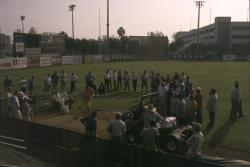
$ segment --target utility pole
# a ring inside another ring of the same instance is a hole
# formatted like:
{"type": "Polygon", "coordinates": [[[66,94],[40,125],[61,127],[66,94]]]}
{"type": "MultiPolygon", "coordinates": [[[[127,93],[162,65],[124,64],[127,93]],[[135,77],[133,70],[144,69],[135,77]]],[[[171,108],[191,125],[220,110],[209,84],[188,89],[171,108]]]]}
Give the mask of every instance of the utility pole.
{"type": "Polygon", "coordinates": [[[101,56],[102,49],[101,46],[101,20],[100,7],[99,8],[99,55],[101,56]]]}
{"type": "Polygon", "coordinates": [[[72,14],[72,37],[74,40],[74,8],[77,6],[73,4],[72,3],[69,7],[69,10],[72,14]]]}
{"type": "Polygon", "coordinates": [[[22,23],[22,33],[24,33],[24,24],[25,16],[23,15],[19,17],[21,18],[20,19],[22,23]]]}
{"type": "Polygon", "coordinates": [[[210,8],[210,24],[211,24],[212,12],[212,8],[210,8]]]}
{"type": "Polygon", "coordinates": [[[107,0],[107,51],[109,56],[110,51],[109,42],[109,25],[110,27],[109,20],[109,0],[107,0]]]}
{"type": "Polygon", "coordinates": [[[199,51],[200,37],[200,10],[202,6],[204,6],[205,1],[195,1],[196,5],[198,8],[198,17],[197,32],[197,50],[199,51]]]}

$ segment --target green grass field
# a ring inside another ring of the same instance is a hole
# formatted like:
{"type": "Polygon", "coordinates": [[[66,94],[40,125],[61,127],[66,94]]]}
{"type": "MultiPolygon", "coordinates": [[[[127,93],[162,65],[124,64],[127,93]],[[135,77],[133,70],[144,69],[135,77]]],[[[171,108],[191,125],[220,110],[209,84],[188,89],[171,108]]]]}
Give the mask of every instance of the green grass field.
{"type": "MultiPolygon", "coordinates": [[[[200,86],[204,97],[204,105],[206,102],[209,89],[213,87],[217,88],[219,99],[219,110],[216,116],[215,128],[206,135],[206,143],[212,144],[249,152],[250,148],[250,130],[248,129],[250,126],[250,118],[249,114],[250,104],[250,63],[246,62],[179,62],[172,61],[168,62],[144,62],[108,63],[89,65],[73,65],[37,68],[16,70],[0,71],[0,79],[2,82],[7,74],[14,82],[16,89],[18,86],[19,81],[22,75],[28,80],[32,75],[36,76],[35,94],[38,99],[38,107],[42,106],[51,99],[43,93],[43,79],[46,73],[52,73],[56,70],[57,71],[65,70],[69,76],[72,72],[76,72],[79,78],[79,82],[77,83],[78,91],[82,93],[84,84],[84,77],[88,71],[92,71],[95,74],[97,86],[102,81],[105,72],[107,68],[114,69],[119,69],[133,71],[141,73],[145,70],[159,72],[162,74],[172,74],[176,71],[181,72],[183,71],[189,75],[195,87],[200,86]],[[241,85],[241,93],[243,101],[243,109],[246,114],[246,118],[243,118],[233,123],[227,121],[229,117],[231,104],[230,103],[230,92],[234,80],[239,80],[241,85]]],[[[103,109],[103,111],[123,111],[135,105],[139,102],[141,93],[128,93],[121,90],[111,92],[105,97],[95,97],[93,107],[103,109]]],[[[76,113],[81,112],[83,105],[82,100],[78,98],[72,109],[72,113],[76,113]]],[[[203,111],[204,121],[204,126],[208,123],[208,114],[204,107],[203,111]]]]}

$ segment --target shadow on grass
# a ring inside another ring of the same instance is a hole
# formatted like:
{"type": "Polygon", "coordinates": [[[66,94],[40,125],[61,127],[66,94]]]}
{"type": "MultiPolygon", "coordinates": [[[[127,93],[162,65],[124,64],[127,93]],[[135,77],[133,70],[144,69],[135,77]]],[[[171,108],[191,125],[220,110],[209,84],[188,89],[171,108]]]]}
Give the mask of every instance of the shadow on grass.
{"type": "MultiPolygon", "coordinates": [[[[216,146],[220,144],[221,144],[225,137],[229,134],[230,130],[234,124],[235,122],[236,121],[231,121],[229,120],[225,122],[220,128],[216,130],[214,134],[212,136],[210,142],[209,140],[209,145],[212,147],[216,146]]],[[[209,131],[208,129],[208,131],[207,134],[209,131]]]]}

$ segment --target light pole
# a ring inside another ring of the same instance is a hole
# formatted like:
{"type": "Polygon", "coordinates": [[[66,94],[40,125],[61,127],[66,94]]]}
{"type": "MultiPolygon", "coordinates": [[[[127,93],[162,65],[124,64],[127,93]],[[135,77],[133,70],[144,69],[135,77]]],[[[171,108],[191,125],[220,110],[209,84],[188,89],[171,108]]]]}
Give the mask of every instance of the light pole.
{"type": "Polygon", "coordinates": [[[109,53],[110,49],[109,44],[109,25],[110,27],[109,20],[109,0],[107,0],[107,51],[109,56],[109,53]]]}
{"type": "Polygon", "coordinates": [[[22,15],[21,14],[20,19],[22,23],[22,31],[24,34],[24,23],[25,17],[26,16],[22,15]]]}
{"type": "Polygon", "coordinates": [[[200,25],[200,10],[202,6],[204,6],[205,1],[195,1],[196,5],[198,8],[198,18],[197,33],[197,45],[199,45],[200,41],[200,36],[199,38],[200,34],[200,29],[199,31],[200,25]]]}
{"type": "Polygon", "coordinates": [[[72,14],[72,37],[74,40],[74,13],[73,15],[74,11],[74,8],[77,6],[73,4],[72,3],[69,7],[69,10],[72,14]]]}

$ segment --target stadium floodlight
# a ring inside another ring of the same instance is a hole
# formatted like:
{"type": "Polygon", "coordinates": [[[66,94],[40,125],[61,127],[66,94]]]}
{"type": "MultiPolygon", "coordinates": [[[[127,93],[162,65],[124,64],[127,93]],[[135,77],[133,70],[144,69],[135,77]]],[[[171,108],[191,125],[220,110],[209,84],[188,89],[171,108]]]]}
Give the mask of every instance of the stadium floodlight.
{"type": "Polygon", "coordinates": [[[199,46],[200,40],[200,30],[199,32],[200,26],[200,11],[201,7],[203,7],[205,3],[205,1],[195,1],[196,7],[198,7],[198,17],[197,32],[197,43],[199,46]]]}
{"type": "Polygon", "coordinates": [[[21,14],[20,19],[22,23],[22,31],[24,34],[24,23],[25,17],[26,16],[22,15],[21,14]]]}
{"type": "Polygon", "coordinates": [[[74,11],[74,8],[77,6],[73,4],[72,3],[69,7],[69,10],[72,14],[72,36],[74,40],[74,13],[73,15],[74,11]]]}

